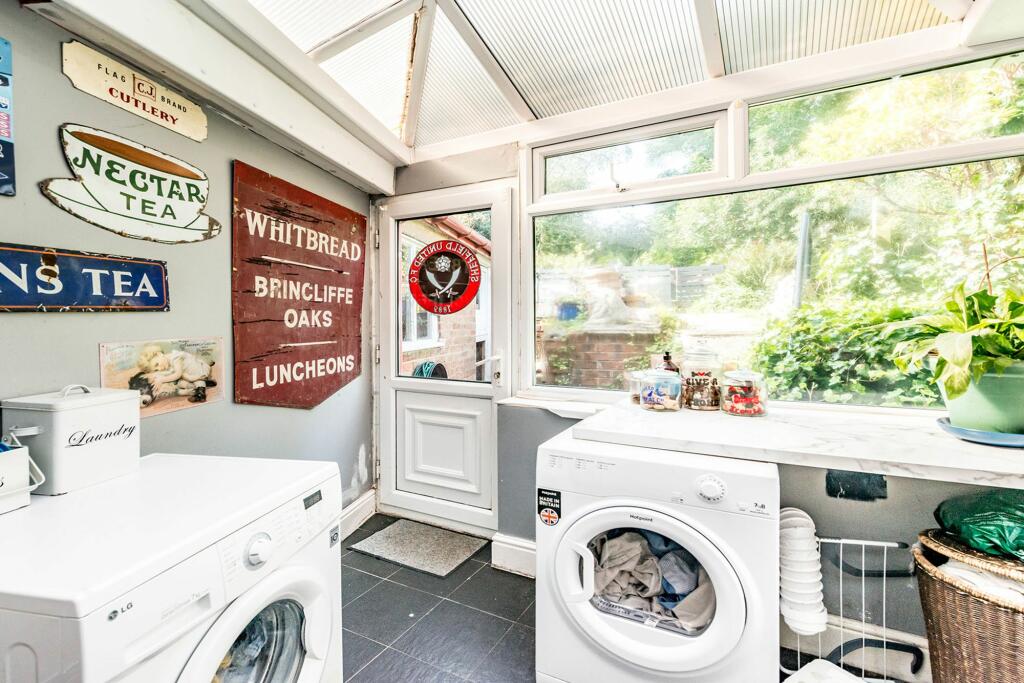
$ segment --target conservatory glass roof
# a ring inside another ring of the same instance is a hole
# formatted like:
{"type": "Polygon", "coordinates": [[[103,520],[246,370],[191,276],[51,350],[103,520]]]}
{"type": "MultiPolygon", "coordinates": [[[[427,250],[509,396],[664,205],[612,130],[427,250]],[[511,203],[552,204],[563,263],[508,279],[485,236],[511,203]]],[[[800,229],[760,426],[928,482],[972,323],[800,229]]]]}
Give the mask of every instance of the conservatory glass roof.
{"type": "Polygon", "coordinates": [[[428,145],[536,119],[550,117],[838,49],[926,29],[962,19],[972,0],[516,0],[249,0],[259,12],[385,126],[409,146],[428,145]]]}

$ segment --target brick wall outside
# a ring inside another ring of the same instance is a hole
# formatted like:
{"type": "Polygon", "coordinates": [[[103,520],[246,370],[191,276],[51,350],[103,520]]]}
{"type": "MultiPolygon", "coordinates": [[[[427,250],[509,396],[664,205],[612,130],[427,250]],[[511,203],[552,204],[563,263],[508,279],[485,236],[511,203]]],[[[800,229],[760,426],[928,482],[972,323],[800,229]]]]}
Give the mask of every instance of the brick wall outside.
{"type": "Polygon", "coordinates": [[[604,332],[577,330],[563,336],[542,338],[538,341],[539,367],[537,380],[540,384],[617,389],[625,388],[624,364],[627,360],[648,357],[648,348],[653,344],[658,333],[604,332]]]}
{"type": "Polygon", "coordinates": [[[419,363],[428,360],[443,364],[450,379],[473,380],[476,376],[476,306],[471,304],[464,309],[455,314],[440,316],[438,326],[440,346],[403,353],[401,357],[400,375],[410,376],[419,363]]]}

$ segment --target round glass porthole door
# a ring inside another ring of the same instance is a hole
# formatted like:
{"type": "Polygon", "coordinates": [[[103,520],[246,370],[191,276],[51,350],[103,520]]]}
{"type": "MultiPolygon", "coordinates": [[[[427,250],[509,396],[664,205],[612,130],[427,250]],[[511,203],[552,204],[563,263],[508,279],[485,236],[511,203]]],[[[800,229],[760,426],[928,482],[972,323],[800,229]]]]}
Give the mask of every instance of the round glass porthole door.
{"type": "Polygon", "coordinates": [[[212,683],[295,683],[298,679],[306,653],[302,638],[305,619],[301,605],[293,600],[279,600],[267,606],[254,617],[239,634],[225,655],[212,679],[212,683]]]}
{"type": "Polygon", "coordinates": [[[746,603],[738,576],[722,552],[703,534],[676,518],[654,510],[624,506],[599,509],[581,517],[565,531],[557,546],[554,570],[556,583],[562,604],[581,631],[606,650],[627,662],[661,672],[687,672],[709,667],[728,656],[739,642],[746,624],[746,603]]]}

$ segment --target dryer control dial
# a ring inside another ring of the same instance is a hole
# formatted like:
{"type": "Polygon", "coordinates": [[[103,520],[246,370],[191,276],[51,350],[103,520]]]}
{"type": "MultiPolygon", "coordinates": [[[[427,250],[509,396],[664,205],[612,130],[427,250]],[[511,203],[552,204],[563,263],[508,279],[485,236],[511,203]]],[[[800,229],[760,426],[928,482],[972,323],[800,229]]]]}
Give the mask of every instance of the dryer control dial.
{"type": "Polygon", "coordinates": [[[698,494],[703,499],[709,502],[718,502],[722,500],[726,494],[727,490],[726,484],[718,476],[708,474],[698,478],[696,484],[698,494]]]}
{"type": "Polygon", "coordinates": [[[269,535],[262,533],[255,536],[250,540],[245,553],[245,559],[247,564],[251,567],[258,567],[270,560],[273,554],[274,547],[273,542],[269,535]]]}

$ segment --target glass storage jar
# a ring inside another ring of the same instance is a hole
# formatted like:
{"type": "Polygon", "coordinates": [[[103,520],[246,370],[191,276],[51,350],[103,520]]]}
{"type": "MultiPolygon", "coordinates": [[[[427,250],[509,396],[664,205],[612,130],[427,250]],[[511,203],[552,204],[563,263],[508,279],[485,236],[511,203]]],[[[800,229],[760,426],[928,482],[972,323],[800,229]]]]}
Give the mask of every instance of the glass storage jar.
{"type": "Polygon", "coordinates": [[[743,370],[725,372],[724,380],[721,390],[721,407],[722,411],[732,415],[743,416],[761,416],[765,414],[767,395],[764,377],[761,373],[743,370]]]}
{"type": "Polygon", "coordinates": [[[684,353],[682,370],[684,405],[688,408],[695,410],[718,410],[720,405],[720,383],[722,367],[717,354],[708,347],[702,340],[684,353]]]}
{"type": "Polygon", "coordinates": [[[644,409],[664,411],[668,410],[675,411],[679,410],[682,404],[682,385],[680,375],[674,372],[662,370],[652,370],[644,374],[641,384],[640,403],[644,409]]]}

